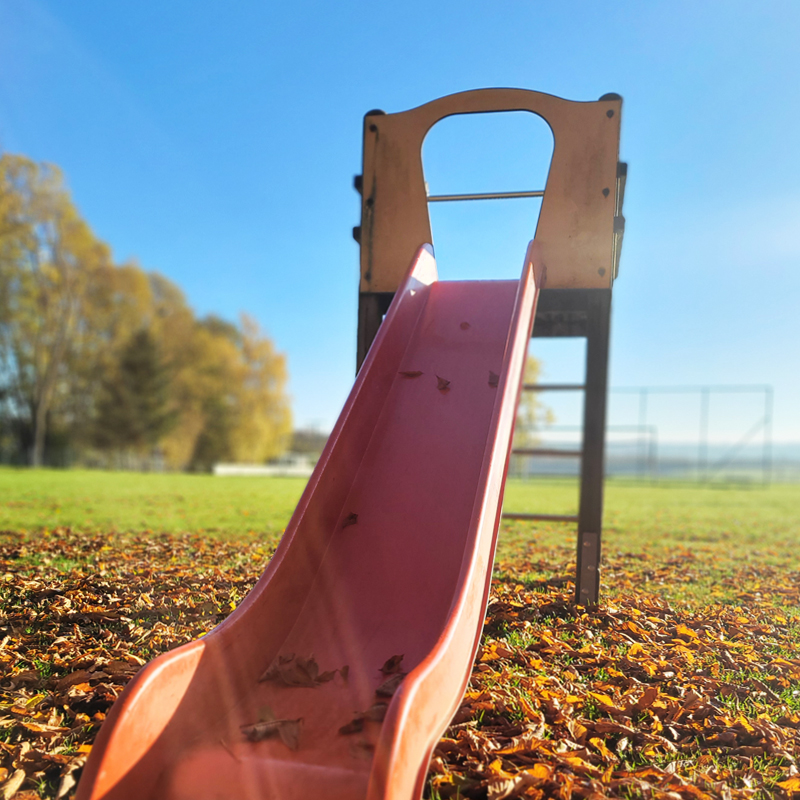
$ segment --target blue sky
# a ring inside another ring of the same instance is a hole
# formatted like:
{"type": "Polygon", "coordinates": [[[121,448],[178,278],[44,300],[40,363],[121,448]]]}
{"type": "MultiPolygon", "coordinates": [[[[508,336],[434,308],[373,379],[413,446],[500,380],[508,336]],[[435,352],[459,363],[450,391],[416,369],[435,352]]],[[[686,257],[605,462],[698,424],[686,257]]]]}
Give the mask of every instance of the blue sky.
{"type": "MultiPolygon", "coordinates": [[[[488,86],[519,86],[586,101],[612,90],[624,95],[622,157],[631,164],[625,212],[628,221],[619,280],[615,286],[611,378],[612,385],[767,383],[776,387],[775,434],[778,440],[800,440],[800,99],[800,4],[793,2],[588,1],[471,3],[261,2],[52,2],[20,0],[0,5],[0,148],[60,164],[83,213],[120,261],[132,257],[178,282],[199,314],[212,311],[234,319],[241,309],[253,314],[288,356],[296,422],[331,426],[353,379],[358,250],[349,233],[360,217],[351,177],[361,169],[361,117],[367,109],[403,110],[450,92],[488,86]]],[[[432,131],[424,149],[426,173],[433,191],[539,188],[549,156],[547,130],[532,116],[506,115],[446,121],[432,131]]],[[[535,222],[536,203],[506,203],[433,210],[434,241],[445,278],[516,277],[535,222]]],[[[542,348],[547,377],[555,379],[576,369],[575,347],[551,342],[542,348]]],[[[731,413],[731,431],[750,422],[731,413]]]]}

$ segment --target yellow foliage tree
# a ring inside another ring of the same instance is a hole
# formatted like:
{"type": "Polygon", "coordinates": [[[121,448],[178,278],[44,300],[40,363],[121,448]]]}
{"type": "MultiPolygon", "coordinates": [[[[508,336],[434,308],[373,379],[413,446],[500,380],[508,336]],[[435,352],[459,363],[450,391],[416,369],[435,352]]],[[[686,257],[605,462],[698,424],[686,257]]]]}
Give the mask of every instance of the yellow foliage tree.
{"type": "MultiPolygon", "coordinates": [[[[284,452],[291,430],[291,414],[285,390],[287,375],[285,357],[275,352],[272,342],[261,334],[255,322],[243,314],[240,328],[213,316],[198,322],[190,339],[175,357],[180,362],[175,381],[175,397],[181,408],[180,422],[163,442],[168,462],[175,466],[189,466],[196,469],[206,469],[218,461],[261,462],[284,452]]],[[[169,339],[174,345],[179,339],[173,334],[169,339]]]]}
{"type": "Polygon", "coordinates": [[[220,459],[261,462],[281,453],[287,445],[291,428],[291,415],[286,391],[286,361],[251,318],[243,316],[239,327],[213,316],[198,321],[180,289],[159,273],[147,273],[134,263],[114,266],[108,246],[96,239],[73,205],[58,169],[9,154],[0,157],[0,406],[6,417],[31,432],[31,464],[40,465],[43,459],[48,424],[55,422],[68,433],[73,447],[88,449],[92,443],[128,441],[124,431],[97,432],[97,423],[124,419],[126,415],[102,414],[103,398],[115,396],[114,381],[124,379],[123,358],[132,363],[131,347],[151,336],[158,353],[166,408],[173,423],[157,444],[171,468],[207,468],[220,459]]]}
{"type": "Polygon", "coordinates": [[[59,395],[69,391],[68,364],[76,357],[84,343],[86,330],[82,325],[87,289],[97,271],[110,262],[109,248],[98,240],[76,210],[63,183],[60,171],[54,166],[36,163],[22,156],[5,154],[0,159],[0,270],[2,274],[3,316],[0,320],[0,357],[3,361],[7,398],[20,412],[28,416],[32,434],[30,461],[35,466],[42,464],[48,422],[59,395]]]}
{"type": "MultiPolygon", "coordinates": [[[[514,448],[534,447],[539,441],[538,432],[543,425],[552,424],[555,418],[553,412],[542,402],[538,393],[522,391],[517,414],[514,437],[514,448]]],[[[538,383],[541,372],[541,362],[535,357],[529,355],[526,362],[524,373],[523,383],[529,385],[538,383]]]]}
{"type": "Polygon", "coordinates": [[[232,435],[232,450],[235,461],[256,463],[263,462],[280,454],[285,450],[291,433],[291,414],[285,389],[288,376],[285,357],[276,353],[272,342],[261,334],[257,322],[243,313],[241,319],[242,341],[239,360],[235,367],[240,377],[234,383],[238,388],[238,411],[232,435]]]}

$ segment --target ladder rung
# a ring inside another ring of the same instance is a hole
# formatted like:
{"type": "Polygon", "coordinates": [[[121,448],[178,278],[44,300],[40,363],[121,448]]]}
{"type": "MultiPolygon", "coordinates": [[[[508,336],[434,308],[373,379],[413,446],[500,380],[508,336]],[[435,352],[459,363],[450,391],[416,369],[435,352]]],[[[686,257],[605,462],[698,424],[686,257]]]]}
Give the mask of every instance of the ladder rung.
{"type": "Polygon", "coordinates": [[[511,451],[513,455],[518,455],[556,457],[575,457],[580,458],[583,454],[581,450],[548,449],[542,448],[518,448],[511,451]]]}
{"type": "Polygon", "coordinates": [[[525,391],[585,391],[585,384],[524,384],[522,388],[525,391]]]}
{"type": "Polygon", "coordinates": [[[577,515],[564,515],[542,514],[534,514],[509,512],[502,514],[503,519],[530,521],[545,521],[554,522],[577,523],[579,519],[577,515]]]}
{"type": "Polygon", "coordinates": [[[437,195],[432,195],[427,197],[428,202],[444,202],[455,201],[478,200],[503,199],[532,198],[544,197],[544,190],[532,190],[530,191],[501,192],[437,195]]]}

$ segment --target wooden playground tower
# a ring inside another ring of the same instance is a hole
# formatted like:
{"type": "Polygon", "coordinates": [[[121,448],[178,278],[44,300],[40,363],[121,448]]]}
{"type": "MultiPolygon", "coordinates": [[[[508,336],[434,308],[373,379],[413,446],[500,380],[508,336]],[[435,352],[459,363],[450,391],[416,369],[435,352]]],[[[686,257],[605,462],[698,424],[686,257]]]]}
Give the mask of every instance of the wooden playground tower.
{"type": "Polygon", "coordinates": [[[582,448],[572,451],[531,448],[512,451],[522,455],[580,458],[580,496],[577,516],[506,513],[505,518],[576,523],[578,528],[575,602],[588,606],[598,602],[601,549],[606,406],[612,286],[618,272],[624,225],[622,208],[628,164],[618,161],[622,97],[608,93],[595,102],[575,102],[534,91],[518,89],[482,89],[450,95],[401,113],[367,112],[363,123],[363,173],[355,178],[355,186],[362,197],[361,223],[352,233],[360,245],[360,276],[358,318],[357,365],[360,369],[391,302],[420,244],[432,242],[428,202],[542,197],[535,238],[546,274],[533,327],[533,337],[585,337],[587,341],[585,383],[524,385],[526,391],[584,391],[582,448]],[[423,140],[433,125],[450,115],[526,110],[540,116],[549,124],[555,139],[551,165],[544,189],[478,194],[427,196],[421,157],[423,140]]]}

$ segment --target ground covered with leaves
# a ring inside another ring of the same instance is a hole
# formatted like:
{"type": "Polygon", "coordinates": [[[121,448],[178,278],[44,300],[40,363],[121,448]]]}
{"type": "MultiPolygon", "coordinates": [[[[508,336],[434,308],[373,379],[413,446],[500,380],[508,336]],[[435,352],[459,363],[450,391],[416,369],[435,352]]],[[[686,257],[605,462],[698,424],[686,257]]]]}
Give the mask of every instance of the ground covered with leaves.
{"type": "MultiPolygon", "coordinates": [[[[800,798],[800,573],[794,553],[780,548],[741,555],[727,539],[718,548],[626,549],[606,547],[603,604],[593,610],[571,606],[572,538],[516,524],[504,530],[483,640],[463,704],[434,754],[426,791],[431,798],[721,798],[800,798]]],[[[101,722],[126,683],[148,659],[209,631],[235,607],[262,572],[275,542],[253,535],[222,541],[197,535],[105,534],[57,530],[32,536],[13,531],[0,534],[0,789],[3,799],[70,797],[101,722]]]]}

